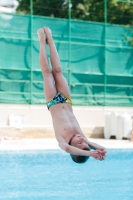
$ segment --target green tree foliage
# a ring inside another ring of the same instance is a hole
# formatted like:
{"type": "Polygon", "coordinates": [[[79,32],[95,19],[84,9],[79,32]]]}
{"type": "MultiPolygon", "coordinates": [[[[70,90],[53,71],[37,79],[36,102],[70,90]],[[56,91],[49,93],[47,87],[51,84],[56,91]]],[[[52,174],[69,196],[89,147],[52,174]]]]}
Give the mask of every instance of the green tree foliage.
{"type": "MultiPolygon", "coordinates": [[[[71,0],[71,18],[74,19],[91,21],[104,22],[104,0],[97,0],[99,1],[91,0],[71,0]]],[[[118,2],[121,0],[106,0],[108,1],[107,6],[107,19],[108,23],[119,24],[129,25],[133,25],[133,4],[131,4],[127,2],[118,2]]],[[[33,0],[33,14],[36,15],[46,16],[53,17],[64,18],[68,18],[68,0],[33,0]]],[[[30,13],[30,0],[17,0],[19,1],[19,5],[17,9],[18,14],[19,13],[28,14],[30,13]]]]}

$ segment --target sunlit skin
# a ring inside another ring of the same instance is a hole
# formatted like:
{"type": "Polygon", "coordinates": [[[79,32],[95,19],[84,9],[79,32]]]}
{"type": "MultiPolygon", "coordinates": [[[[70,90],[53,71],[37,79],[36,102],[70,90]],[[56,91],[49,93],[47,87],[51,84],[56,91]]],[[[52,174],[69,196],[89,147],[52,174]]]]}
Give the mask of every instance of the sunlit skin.
{"type": "MultiPolygon", "coordinates": [[[[80,149],[87,150],[91,150],[91,147],[89,145],[88,139],[85,137],[79,134],[74,135],[71,139],[71,145],[76,147],[80,149]]],[[[98,153],[97,159],[104,160],[105,157],[107,153],[107,150],[103,148],[102,150],[99,150],[99,155],[98,153]]]]}
{"type": "MultiPolygon", "coordinates": [[[[50,107],[49,110],[50,111],[53,123],[54,130],[55,132],[55,136],[59,144],[59,147],[69,153],[75,155],[87,156],[91,156],[96,159],[100,160],[104,160],[105,157],[107,153],[107,150],[103,147],[97,144],[91,142],[85,137],[75,116],[71,105],[67,103],[60,103],[50,107]],[[90,149],[95,149],[91,152],[90,149]]],[[[40,65],[44,79],[44,89],[45,97],[47,102],[54,98],[54,96],[58,93],[56,92],[60,92],[69,98],[71,98],[69,89],[68,84],[63,74],[61,69],[61,65],[58,53],[52,37],[52,33],[50,29],[47,27],[43,27],[45,28],[41,28],[37,31],[40,45],[40,65]],[[46,52],[46,44],[48,45],[50,52],[50,59],[52,67],[52,72],[49,66],[48,58],[46,52]]]]}
{"type": "Polygon", "coordinates": [[[71,140],[71,145],[81,149],[85,149],[86,148],[90,149],[89,144],[88,146],[88,141],[85,139],[87,138],[85,138],[79,134],[77,134],[73,136],[71,140]]]}

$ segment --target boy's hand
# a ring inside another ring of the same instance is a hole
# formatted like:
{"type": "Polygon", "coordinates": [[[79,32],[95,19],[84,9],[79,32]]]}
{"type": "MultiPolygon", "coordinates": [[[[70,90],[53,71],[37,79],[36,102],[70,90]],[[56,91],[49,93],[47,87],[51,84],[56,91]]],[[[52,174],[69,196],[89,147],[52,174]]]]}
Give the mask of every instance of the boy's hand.
{"type": "Polygon", "coordinates": [[[95,150],[90,152],[90,156],[91,156],[96,159],[100,160],[104,160],[102,159],[103,157],[100,151],[99,153],[99,150],[95,150]]]}
{"type": "Polygon", "coordinates": [[[102,155],[104,155],[104,158],[106,156],[108,152],[107,149],[104,149],[100,150],[102,155]]]}
{"type": "Polygon", "coordinates": [[[107,150],[105,149],[101,149],[103,150],[96,150],[98,151],[100,160],[104,160],[107,154],[107,150]]]}
{"type": "Polygon", "coordinates": [[[91,152],[91,156],[96,159],[101,160],[101,161],[104,160],[104,159],[107,154],[107,150],[106,149],[100,150],[96,149],[98,150],[95,150],[91,152]]]}

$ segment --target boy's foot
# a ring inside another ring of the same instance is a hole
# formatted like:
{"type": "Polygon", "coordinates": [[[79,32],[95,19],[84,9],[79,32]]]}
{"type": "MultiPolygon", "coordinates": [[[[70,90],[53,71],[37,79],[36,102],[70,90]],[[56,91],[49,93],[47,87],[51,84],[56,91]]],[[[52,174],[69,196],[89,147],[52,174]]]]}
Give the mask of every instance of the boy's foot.
{"type": "Polygon", "coordinates": [[[46,44],[46,34],[44,32],[44,28],[41,28],[37,30],[38,37],[40,42],[45,42],[46,44]]]}
{"type": "Polygon", "coordinates": [[[52,39],[52,33],[50,29],[51,28],[45,27],[44,28],[44,32],[46,35],[46,39],[47,45],[52,39]]]}

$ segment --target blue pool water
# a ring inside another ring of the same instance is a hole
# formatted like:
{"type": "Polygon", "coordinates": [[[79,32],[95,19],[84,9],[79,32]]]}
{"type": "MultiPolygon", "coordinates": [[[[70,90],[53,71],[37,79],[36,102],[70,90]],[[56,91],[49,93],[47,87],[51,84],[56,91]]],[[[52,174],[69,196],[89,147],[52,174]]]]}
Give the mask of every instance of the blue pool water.
{"type": "Polygon", "coordinates": [[[100,200],[133,200],[133,150],[110,150],[108,155],[105,161],[98,161],[90,158],[88,162],[84,164],[77,164],[73,162],[68,154],[60,150],[46,150],[44,151],[6,151],[0,152],[0,199],[5,200],[100,200]]]}

